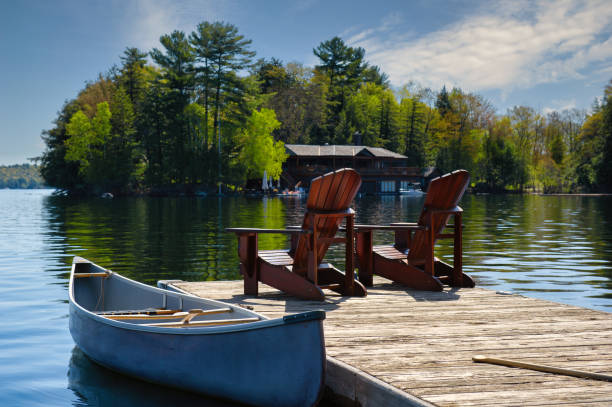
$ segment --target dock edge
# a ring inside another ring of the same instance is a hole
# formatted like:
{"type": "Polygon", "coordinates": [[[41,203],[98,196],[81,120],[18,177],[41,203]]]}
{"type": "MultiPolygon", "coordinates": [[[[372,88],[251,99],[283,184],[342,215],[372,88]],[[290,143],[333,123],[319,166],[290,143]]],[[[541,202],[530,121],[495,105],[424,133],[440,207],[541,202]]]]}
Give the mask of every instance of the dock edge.
{"type": "Polygon", "coordinates": [[[417,407],[435,407],[435,405],[403,391],[381,380],[330,356],[327,356],[324,399],[329,400],[341,406],[373,407],[377,406],[394,407],[412,406],[417,407]]]}

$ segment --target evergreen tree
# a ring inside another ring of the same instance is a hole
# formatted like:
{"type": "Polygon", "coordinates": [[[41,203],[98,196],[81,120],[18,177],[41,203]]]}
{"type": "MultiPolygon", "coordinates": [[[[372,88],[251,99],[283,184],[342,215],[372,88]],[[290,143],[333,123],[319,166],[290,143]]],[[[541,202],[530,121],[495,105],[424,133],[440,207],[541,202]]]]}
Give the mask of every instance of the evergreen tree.
{"type": "Polygon", "coordinates": [[[334,140],[334,133],[340,122],[340,112],[345,108],[348,97],[357,90],[359,85],[362,81],[364,72],[366,65],[364,61],[365,51],[363,48],[353,48],[346,45],[343,40],[338,37],[335,37],[330,40],[322,42],[317,48],[313,49],[313,53],[320,59],[320,64],[314,68],[325,75],[329,82],[328,83],[326,122],[324,124],[325,135],[324,140],[328,142],[334,140]]]}
{"type": "Polygon", "coordinates": [[[453,110],[450,102],[449,95],[446,89],[445,84],[442,89],[438,95],[436,101],[435,106],[438,110],[441,116],[445,116],[453,110]]]}
{"type": "MultiPolygon", "coordinates": [[[[218,154],[223,147],[228,154],[235,148],[230,145],[218,145],[222,136],[220,120],[223,114],[225,122],[224,130],[231,132],[235,130],[231,128],[243,123],[249,111],[246,95],[252,91],[252,86],[245,80],[237,75],[237,71],[249,68],[255,53],[249,49],[251,41],[238,33],[238,29],[233,25],[220,22],[210,23],[204,22],[199,24],[196,31],[191,34],[190,41],[195,51],[196,59],[196,83],[200,92],[199,103],[204,106],[204,122],[209,124],[209,116],[212,112],[212,150],[206,151],[205,156],[206,161],[209,165],[207,171],[212,179],[217,177],[219,171],[214,171],[212,167],[217,166],[220,171],[222,164],[228,166],[228,160],[222,160],[222,156],[218,154]]],[[[209,137],[208,126],[205,127],[204,144],[209,146],[209,137]]],[[[232,137],[222,137],[230,142],[232,137]]]]}
{"type": "Polygon", "coordinates": [[[249,68],[252,58],[256,54],[248,48],[252,41],[247,39],[242,35],[238,34],[238,29],[233,25],[225,23],[216,22],[212,26],[210,54],[211,55],[214,89],[214,123],[213,128],[214,134],[217,134],[219,113],[223,102],[228,103],[237,103],[244,112],[244,102],[243,98],[245,91],[244,85],[235,72],[241,69],[249,68]]]}
{"type": "Polygon", "coordinates": [[[421,102],[421,96],[415,92],[412,96],[406,87],[402,91],[402,97],[399,108],[400,122],[399,132],[403,140],[404,150],[402,153],[407,156],[409,165],[419,167],[424,166],[426,159],[425,149],[427,140],[427,106],[421,102]]]}
{"type": "Polygon", "coordinates": [[[67,132],[66,127],[69,122],[71,117],[80,109],[75,99],[65,103],[54,122],[55,126],[52,129],[43,131],[42,138],[46,146],[45,150],[41,157],[41,163],[40,172],[46,184],[59,189],[69,191],[76,191],[83,182],[83,178],[79,172],[79,167],[77,163],[65,160],[66,150],[67,152],[66,140],[70,137],[67,132]]]}
{"type": "Polygon", "coordinates": [[[169,92],[164,93],[166,100],[164,104],[166,107],[165,114],[167,118],[166,122],[168,127],[164,134],[169,138],[168,149],[164,154],[168,154],[173,164],[168,168],[172,170],[171,180],[181,183],[185,182],[186,159],[185,143],[188,131],[188,121],[183,111],[191,101],[194,87],[194,74],[193,65],[195,58],[193,50],[183,32],[175,31],[170,34],[161,36],[160,41],[165,51],[154,48],[151,53],[152,58],[162,69],[162,77],[164,81],[158,83],[168,88],[169,92]]]}
{"type": "Polygon", "coordinates": [[[124,88],[133,106],[139,105],[144,94],[146,77],[144,70],[146,62],[147,53],[141,51],[134,47],[128,47],[120,58],[123,64],[121,68],[121,77],[119,78],[119,82],[124,88]]]}

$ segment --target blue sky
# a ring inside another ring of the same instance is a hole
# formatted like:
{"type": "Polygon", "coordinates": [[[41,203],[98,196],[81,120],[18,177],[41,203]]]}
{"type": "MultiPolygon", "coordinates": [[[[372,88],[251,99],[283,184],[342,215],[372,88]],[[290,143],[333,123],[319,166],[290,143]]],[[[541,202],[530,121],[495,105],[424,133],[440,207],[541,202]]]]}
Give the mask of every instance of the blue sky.
{"type": "Polygon", "coordinates": [[[389,74],[392,84],[399,87],[411,80],[438,91],[444,83],[448,88],[455,86],[484,96],[502,113],[514,105],[529,105],[544,113],[567,108],[589,108],[612,77],[612,0],[507,1],[491,0],[479,1],[439,0],[369,1],[303,0],[299,1],[165,0],[6,0],[0,4],[0,164],[23,163],[45,150],[40,131],[49,128],[65,100],[73,98],[83,86],[116,63],[125,48],[135,46],[145,51],[158,46],[159,36],[175,29],[191,32],[199,22],[222,20],[236,25],[241,33],[253,40],[252,47],[259,57],[275,57],[287,62],[297,61],[312,67],[317,61],[311,50],[321,42],[338,35],[351,45],[365,47],[367,60],[389,74]]]}

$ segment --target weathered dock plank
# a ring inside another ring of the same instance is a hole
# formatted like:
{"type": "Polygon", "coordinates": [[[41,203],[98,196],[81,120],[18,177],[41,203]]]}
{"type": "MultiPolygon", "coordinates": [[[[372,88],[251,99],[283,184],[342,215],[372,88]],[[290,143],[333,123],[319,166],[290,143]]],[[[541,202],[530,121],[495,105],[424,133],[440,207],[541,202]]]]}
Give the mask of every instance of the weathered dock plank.
{"type": "MultiPolygon", "coordinates": [[[[514,295],[503,295],[484,289],[448,289],[439,293],[408,290],[377,277],[366,298],[336,296],[330,292],[325,302],[302,301],[285,295],[271,288],[260,285],[260,297],[243,296],[242,281],[192,282],[174,283],[176,287],[199,296],[245,305],[270,317],[316,309],[328,311],[324,324],[327,354],[332,357],[397,389],[439,406],[544,406],[567,405],[602,406],[612,405],[612,383],[471,362],[471,357],[477,354],[607,374],[612,374],[612,314],[514,295]]],[[[361,394],[360,402],[363,406],[380,404],[381,399],[361,394]]],[[[402,405],[401,393],[392,405],[402,405]]],[[[350,390],[360,393],[359,384],[350,390]]]]}

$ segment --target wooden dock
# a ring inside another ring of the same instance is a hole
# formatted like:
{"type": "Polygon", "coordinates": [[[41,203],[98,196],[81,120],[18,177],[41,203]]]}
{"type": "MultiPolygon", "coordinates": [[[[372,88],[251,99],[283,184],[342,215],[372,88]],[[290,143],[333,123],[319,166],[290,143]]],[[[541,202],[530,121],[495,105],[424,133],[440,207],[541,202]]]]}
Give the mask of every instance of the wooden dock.
{"type": "Polygon", "coordinates": [[[612,383],[472,362],[472,357],[480,354],[488,356],[607,374],[612,374],[612,314],[515,295],[508,295],[484,289],[446,289],[442,292],[411,291],[377,277],[366,298],[342,297],[329,292],[326,302],[305,301],[292,298],[260,283],[260,297],[242,296],[242,281],[194,282],[173,282],[175,287],[199,296],[250,306],[256,311],[270,317],[317,309],[328,311],[324,322],[326,349],[328,355],[327,390],[346,405],[373,406],[427,405],[448,406],[557,406],[561,405],[612,406],[612,383]]]}

